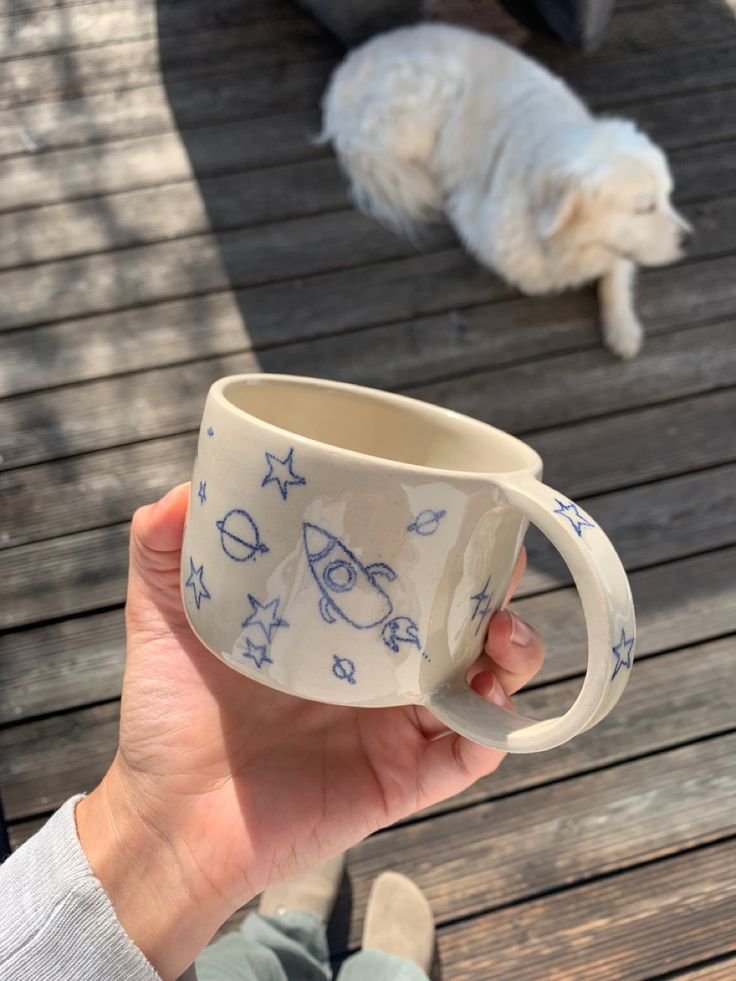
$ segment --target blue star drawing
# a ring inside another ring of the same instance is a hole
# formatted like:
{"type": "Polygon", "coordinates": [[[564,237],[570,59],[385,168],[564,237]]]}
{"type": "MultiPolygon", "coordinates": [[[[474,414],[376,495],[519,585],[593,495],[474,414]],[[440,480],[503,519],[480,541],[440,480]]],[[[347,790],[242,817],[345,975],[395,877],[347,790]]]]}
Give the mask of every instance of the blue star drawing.
{"type": "Polygon", "coordinates": [[[214,435],[214,429],[210,426],[208,428],[206,432],[208,437],[213,437],[214,435]]]}
{"type": "Polygon", "coordinates": [[[199,481],[199,489],[197,495],[202,505],[206,502],[206,481],[199,481]]]}
{"type": "Polygon", "coordinates": [[[446,510],[439,510],[425,509],[419,513],[411,524],[407,527],[407,531],[423,536],[431,536],[438,530],[440,522],[447,514],[446,510]]]}
{"type": "Polygon", "coordinates": [[[356,668],[355,663],[350,659],[333,655],[332,673],[337,679],[346,681],[350,684],[356,684],[355,672],[356,668]]]}
{"type": "Polygon", "coordinates": [[[625,631],[622,627],[620,639],[617,645],[612,648],[612,652],[616,658],[616,662],[611,679],[614,680],[619,671],[623,667],[630,669],[632,666],[632,651],[635,639],[633,635],[630,639],[626,637],[625,631]]]}
{"type": "Polygon", "coordinates": [[[558,498],[554,498],[558,506],[553,512],[567,519],[570,523],[578,537],[582,537],[584,527],[596,528],[596,527],[580,510],[577,505],[572,502],[566,503],[558,498]]]}
{"type": "Polygon", "coordinates": [[[480,629],[484,619],[490,610],[493,592],[487,592],[491,578],[490,574],[481,591],[471,597],[471,600],[475,601],[476,605],[471,617],[471,622],[478,617],[478,622],[475,633],[476,637],[480,629]]]}
{"type": "Polygon", "coordinates": [[[274,631],[281,627],[289,627],[288,623],[278,615],[280,599],[276,598],[265,604],[260,603],[252,594],[248,594],[248,599],[251,605],[251,612],[241,625],[244,628],[250,626],[259,626],[263,632],[267,642],[270,643],[274,631]]]}
{"type": "Polygon", "coordinates": [[[197,609],[199,610],[202,599],[208,599],[212,597],[207,589],[203,581],[203,565],[196,567],[192,558],[190,556],[190,573],[185,585],[186,588],[192,588],[197,609]]]}
{"type": "Polygon", "coordinates": [[[244,657],[253,661],[256,667],[260,670],[265,663],[274,663],[268,654],[267,645],[262,645],[254,644],[250,638],[246,638],[246,649],[244,652],[244,657]]]}
{"type": "Polygon", "coordinates": [[[261,486],[265,487],[268,483],[276,483],[283,500],[287,499],[289,486],[306,485],[306,479],[293,471],[293,463],[294,448],[292,447],[284,459],[280,459],[270,452],[266,452],[265,456],[269,469],[262,481],[261,486]]]}

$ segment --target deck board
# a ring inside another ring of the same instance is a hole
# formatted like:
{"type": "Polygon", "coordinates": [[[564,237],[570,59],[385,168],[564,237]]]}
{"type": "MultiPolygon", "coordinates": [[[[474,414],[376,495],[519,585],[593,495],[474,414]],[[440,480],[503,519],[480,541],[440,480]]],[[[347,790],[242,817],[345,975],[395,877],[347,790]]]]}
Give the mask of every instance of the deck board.
{"type": "MultiPolygon", "coordinates": [[[[736,463],[595,497],[578,497],[579,501],[605,529],[628,569],[636,569],[736,543],[736,463]]],[[[128,525],[123,523],[11,548],[0,553],[0,579],[5,582],[5,608],[0,615],[0,627],[15,627],[117,604],[124,601],[128,553],[128,525]],[[58,584],[52,594],[37,589],[37,571],[41,562],[58,584]]],[[[527,540],[529,566],[519,594],[559,588],[570,583],[570,574],[546,539],[532,531],[527,540]]],[[[269,524],[261,524],[264,536],[268,539],[269,524]]]]}
{"type": "MultiPolygon", "coordinates": [[[[581,888],[468,921],[440,934],[440,950],[444,981],[475,981],[479,977],[502,980],[511,975],[521,981],[536,981],[540,977],[586,981],[620,981],[657,976],[663,969],[676,969],[697,960],[717,957],[725,952],[721,938],[729,931],[734,897],[734,878],[727,870],[732,847],[731,843],[690,853],[581,888]]],[[[731,981],[736,961],[730,961],[678,976],[731,981]]]]}
{"type": "MultiPolygon", "coordinates": [[[[644,482],[717,466],[736,460],[736,434],[720,422],[736,413],[736,391],[729,389],[629,412],[625,411],[595,420],[576,423],[573,432],[565,428],[526,433],[526,439],[546,461],[544,478],[573,497],[598,494],[644,482]],[[632,427],[636,429],[637,439],[631,444],[632,427]]],[[[62,524],[67,534],[125,521],[133,508],[159,496],[169,487],[188,478],[196,443],[195,432],[92,452],[75,458],[73,463],[63,460],[0,472],[0,511],[4,517],[0,531],[0,550],[22,544],[52,538],[62,524]]]]}
{"type": "MultiPolygon", "coordinates": [[[[547,356],[541,379],[538,359],[529,357],[526,339],[520,331],[501,338],[490,329],[483,334],[484,347],[492,349],[487,359],[463,339],[462,328],[450,322],[462,347],[452,380],[424,380],[433,376],[426,366],[419,377],[406,377],[404,392],[479,417],[521,435],[543,426],[568,425],[585,417],[638,408],[735,384],[736,360],[731,319],[703,325],[649,335],[643,354],[631,364],[617,365],[608,353],[601,350],[594,324],[587,327],[581,345],[547,356]],[[530,393],[522,404],[512,396],[518,390],[530,393]],[[497,353],[503,338],[512,349],[497,353]]],[[[207,387],[221,375],[257,369],[258,363],[267,370],[294,372],[294,360],[285,355],[256,357],[253,351],[140,372],[18,397],[0,403],[0,469],[14,468],[141,440],[185,432],[197,427],[207,387]]],[[[369,363],[353,368],[360,346],[347,344],[344,371],[334,359],[332,370],[319,372],[325,376],[383,387],[400,387],[381,368],[382,360],[396,355],[392,341],[374,350],[369,363]]],[[[441,344],[432,349],[435,379],[448,359],[441,344]]],[[[301,371],[307,374],[326,362],[323,358],[304,358],[301,371]]],[[[324,343],[325,356],[335,344],[324,343]]]]}
{"type": "MultiPolygon", "coordinates": [[[[3,687],[0,704],[0,722],[8,722],[73,708],[80,703],[80,689],[85,703],[115,699],[118,694],[124,644],[121,610],[92,612],[67,620],[8,633],[0,640],[3,687]],[[24,665],[34,650],[53,650],[53,658],[40,661],[30,674],[47,680],[48,688],[27,690],[24,665]],[[73,684],[75,670],[83,671],[88,681],[83,689],[73,684]]],[[[727,547],[631,573],[641,637],[637,654],[640,658],[727,635],[736,632],[736,586],[732,572],[736,554],[736,547],[727,547]],[[683,597],[682,582],[687,582],[691,591],[683,597]]],[[[537,680],[542,684],[571,676],[584,667],[585,646],[579,603],[573,588],[567,587],[543,594],[515,600],[513,609],[544,632],[550,654],[537,680]]],[[[48,775],[39,771],[39,780],[44,781],[48,775]]]]}
{"type": "Polygon", "coordinates": [[[294,19],[303,16],[286,0],[251,0],[246,4],[233,0],[211,0],[204,7],[195,0],[165,0],[159,3],[142,3],[137,0],[95,0],[90,3],[46,4],[24,3],[24,8],[15,13],[12,7],[0,26],[5,42],[5,53],[12,57],[91,46],[99,46],[124,40],[145,37],[177,37],[216,27],[233,26],[263,19],[294,19]]]}
{"type": "MultiPolygon", "coordinates": [[[[729,640],[723,639],[683,648],[671,654],[644,657],[640,664],[641,684],[633,693],[627,694],[615,716],[570,746],[547,754],[542,767],[535,757],[514,757],[499,773],[481,780],[465,792],[424,812],[422,817],[456,810],[611,765],[727,733],[732,727],[736,698],[729,682],[736,656],[729,640]],[[653,688],[672,711],[665,713],[651,713],[651,692],[653,688]]],[[[3,773],[9,789],[8,800],[26,819],[30,803],[42,811],[57,805],[80,787],[90,788],[114,752],[118,706],[115,702],[13,728],[1,743],[6,751],[20,740],[26,748],[20,756],[24,767],[3,773]],[[44,777],[44,763],[52,740],[56,746],[53,759],[53,783],[44,777]],[[72,748],[57,737],[67,717],[75,738],[72,748]],[[89,768],[89,758],[100,759],[93,773],[89,768]]],[[[520,707],[532,713],[549,713],[571,703],[580,684],[578,675],[569,681],[549,682],[520,696],[520,707]]],[[[67,664],[67,668],[95,670],[94,658],[67,664]]],[[[118,649],[115,659],[118,680],[123,658],[118,649]]],[[[104,633],[93,632],[96,643],[104,642],[104,633]]],[[[561,666],[560,674],[569,672],[570,664],[561,666]]],[[[92,655],[92,645],[86,641],[86,652],[92,655]]],[[[59,675],[51,668],[54,681],[59,675]]]]}
{"type": "MultiPolygon", "coordinates": [[[[679,205],[696,225],[697,237],[685,262],[641,274],[636,299],[648,332],[642,357],[623,365],[601,347],[592,289],[550,298],[524,298],[469,259],[441,225],[410,244],[353,211],[329,148],[315,144],[321,90],[340,53],[338,44],[289,0],[13,0],[0,3],[0,242],[0,575],[4,580],[0,643],[0,791],[15,847],[67,796],[94,785],[114,753],[124,652],[123,610],[129,514],[189,474],[202,401],[210,381],[228,371],[256,369],[321,375],[400,391],[462,410],[523,435],[544,457],[546,480],[584,503],[610,534],[629,571],[639,620],[639,663],[620,707],[601,726],[545,757],[517,757],[464,793],[369,839],[351,851],[352,910],[343,895],[334,921],[335,953],[357,946],[370,881],[387,866],[406,871],[427,891],[438,923],[442,981],[501,978],[627,979],[657,977],[721,981],[734,977],[732,930],[736,704],[732,682],[736,647],[736,347],[736,17],[721,0],[620,0],[599,52],[585,58],[518,26],[490,0],[438,0],[434,16],[495,30],[563,74],[596,109],[633,117],[669,150],[679,205]]],[[[585,641],[577,594],[550,547],[533,531],[528,538],[529,566],[513,608],[543,631],[549,651],[543,671],[519,700],[522,708],[544,716],[566,708],[581,684],[585,641]]]]}

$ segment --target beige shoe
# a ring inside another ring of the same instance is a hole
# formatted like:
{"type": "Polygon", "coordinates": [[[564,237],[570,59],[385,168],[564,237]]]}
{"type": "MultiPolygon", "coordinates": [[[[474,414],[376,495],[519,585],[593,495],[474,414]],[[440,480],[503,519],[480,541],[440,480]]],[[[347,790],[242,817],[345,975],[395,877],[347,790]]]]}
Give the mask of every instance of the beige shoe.
{"type": "Polygon", "coordinates": [[[335,904],[344,872],[345,864],[345,855],[341,854],[289,880],[269,886],[262,894],[259,905],[259,912],[265,915],[276,915],[285,911],[297,909],[310,911],[326,924],[329,919],[335,904]]]}
{"type": "Polygon", "coordinates": [[[428,973],[432,963],[434,944],[434,924],[432,911],[426,898],[419,888],[408,878],[395,872],[385,872],[378,877],[372,887],[367,906],[362,942],[363,949],[377,949],[412,961],[428,973]]]}

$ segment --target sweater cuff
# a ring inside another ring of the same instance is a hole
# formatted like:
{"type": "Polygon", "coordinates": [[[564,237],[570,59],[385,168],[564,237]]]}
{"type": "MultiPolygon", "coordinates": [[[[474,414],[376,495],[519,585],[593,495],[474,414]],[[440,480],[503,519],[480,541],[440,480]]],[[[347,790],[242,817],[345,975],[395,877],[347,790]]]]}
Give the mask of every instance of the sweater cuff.
{"type": "Polygon", "coordinates": [[[161,981],[159,975],[124,930],[104,889],[92,870],[78,838],[74,813],[81,796],[76,796],[65,803],[40,830],[11,856],[0,869],[0,962],[3,978],[12,981],[36,978],[83,981],[161,981]]]}

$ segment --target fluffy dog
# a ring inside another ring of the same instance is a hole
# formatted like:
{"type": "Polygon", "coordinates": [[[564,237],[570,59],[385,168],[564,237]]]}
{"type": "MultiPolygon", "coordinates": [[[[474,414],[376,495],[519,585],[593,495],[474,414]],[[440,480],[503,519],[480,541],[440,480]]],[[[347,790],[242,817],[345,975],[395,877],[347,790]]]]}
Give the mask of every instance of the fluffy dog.
{"type": "Polygon", "coordinates": [[[594,118],[565,83],[522,54],[489,36],[448,25],[428,24],[379,35],[348,55],[334,73],[323,102],[323,140],[332,141],[359,208],[406,234],[418,223],[446,214],[463,243],[476,258],[528,294],[553,292],[598,279],[602,326],[606,345],[621,358],[632,358],[641,348],[642,328],[633,306],[633,279],[636,265],[659,266],[680,258],[691,228],[670,204],[672,181],[664,153],[629,121],[594,118]]]}

